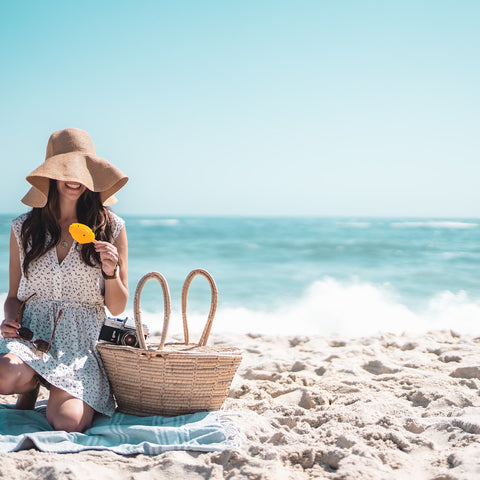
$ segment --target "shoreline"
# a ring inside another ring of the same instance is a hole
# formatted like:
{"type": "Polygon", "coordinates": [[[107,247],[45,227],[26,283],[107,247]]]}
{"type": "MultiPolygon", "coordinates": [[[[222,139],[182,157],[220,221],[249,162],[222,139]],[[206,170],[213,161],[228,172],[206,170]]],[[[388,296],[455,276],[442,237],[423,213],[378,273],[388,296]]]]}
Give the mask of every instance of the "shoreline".
{"type": "MultiPolygon", "coordinates": [[[[76,454],[53,454],[29,450],[0,455],[3,474],[8,479],[58,478],[81,479],[113,478],[120,480],[131,478],[192,478],[307,479],[314,478],[337,479],[361,479],[469,480],[480,474],[480,337],[443,330],[421,334],[384,334],[353,338],[339,335],[319,336],[270,336],[264,335],[212,334],[209,344],[225,344],[242,348],[243,360],[235,377],[224,410],[240,433],[241,445],[238,449],[207,453],[189,452],[168,452],[152,457],[138,455],[126,457],[106,451],[89,451],[76,454]]],[[[0,396],[2,403],[14,403],[15,396],[0,396]]],[[[40,399],[45,398],[46,391],[42,387],[40,399]]]]}

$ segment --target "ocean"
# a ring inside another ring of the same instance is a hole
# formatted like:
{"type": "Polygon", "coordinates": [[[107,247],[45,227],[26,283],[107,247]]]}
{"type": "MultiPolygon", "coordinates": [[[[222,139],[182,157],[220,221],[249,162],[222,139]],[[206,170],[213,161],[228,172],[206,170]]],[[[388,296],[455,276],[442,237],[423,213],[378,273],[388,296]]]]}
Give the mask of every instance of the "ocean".
{"type": "MultiPolygon", "coordinates": [[[[348,336],[370,335],[379,332],[425,331],[448,328],[463,333],[478,333],[480,329],[480,219],[343,218],[169,217],[125,216],[129,245],[129,276],[130,298],[124,317],[133,318],[133,299],[138,280],[148,272],[158,271],[167,278],[171,294],[172,310],[170,333],[174,334],[182,330],[181,301],[182,285],[188,273],[195,268],[205,268],[214,277],[219,291],[219,304],[212,331],[282,335],[338,334],[348,336]]],[[[205,278],[196,277],[190,287],[187,312],[191,332],[201,332],[210,307],[210,289],[205,278]]],[[[158,282],[150,280],[140,295],[143,322],[154,332],[161,330],[163,319],[163,296],[158,282]]],[[[11,215],[1,215],[0,220],[0,288],[4,299],[8,288],[8,246],[11,215]]]]}

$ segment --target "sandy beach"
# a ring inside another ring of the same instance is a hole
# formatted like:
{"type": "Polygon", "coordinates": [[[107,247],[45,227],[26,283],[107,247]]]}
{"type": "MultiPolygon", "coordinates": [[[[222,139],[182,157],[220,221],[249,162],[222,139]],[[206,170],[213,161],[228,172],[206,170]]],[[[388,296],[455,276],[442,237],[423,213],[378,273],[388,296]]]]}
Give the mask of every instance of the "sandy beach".
{"type": "MultiPolygon", "coordinates": [[[[75,454],[52,454],[29,450],[0,455],[0,478],[12,480],[47,479],[137,479],[160,478],[217,479],[227,478],[270,479],[359,479],[472,480],[480,477],[480,337],[458,334],[452,331],[438,331],[420,335],[387,333],[364,338],[328,337],[281,337],[258,335],[213,335],[209,343],[236,345],[244,350],[244,358],[224,407],[240,432],[241,447],[219,453],[169,452],[153,457],[143,455],[123,456],[106,451],[94,451],[75,454]]],[[[0,397],[2,403],[14,403],[14,397],[0,397]]]]}

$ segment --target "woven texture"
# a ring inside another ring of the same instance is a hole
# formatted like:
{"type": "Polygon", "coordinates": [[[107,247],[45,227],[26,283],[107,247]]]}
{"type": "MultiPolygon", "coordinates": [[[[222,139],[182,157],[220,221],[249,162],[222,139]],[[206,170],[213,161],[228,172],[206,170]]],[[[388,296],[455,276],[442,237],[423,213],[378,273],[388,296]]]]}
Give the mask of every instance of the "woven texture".
{"type": "Polygon", "coordinates": [[[172,416],[220,409],[229,393],[231,383],[242,358],[240,349],[206,345],[211,329],[216,309],[218,293],[214,280],[208,272],[202,269],[195,269],[186,277],[182,292],[182,312],[184,332],[184,343],[165,343],[168,329],[171,306],[168,285],[164,277],[158,272],[150,272],[140,280],[135,293],[134,304],[135,321],[140,348],[116,345],[100,342],[97,347],[103,361],[120,412],[141,416],[154,415],[172,416]],[[141,292],[146,282],[151,279],[157,279],[162,287],[164,300],[164,322],[160,344],[156,345],[146,344],[141,319],[140,300],[141,292]],[[211,306],[207,322],[198,344],[190,343],[186,311],[188,289],[193,279],[197,274],[206,277],[211,287],[212,297],[211,306]]]}

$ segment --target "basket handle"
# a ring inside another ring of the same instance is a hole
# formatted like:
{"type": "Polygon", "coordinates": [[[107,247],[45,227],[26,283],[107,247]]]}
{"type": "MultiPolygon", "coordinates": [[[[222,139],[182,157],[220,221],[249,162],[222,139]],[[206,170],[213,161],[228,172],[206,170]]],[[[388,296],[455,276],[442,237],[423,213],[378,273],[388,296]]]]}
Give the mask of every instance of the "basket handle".
{"type": "Polygon", "coordinates": [[[168,329],[171,310],[171,302],[168,284],[164,276],[158,272],[150,272],[143,276],[138,283],[135,293],[134,300],[134,315],[138,339],[140,348],[146,350],[146,345],[143,327],[141,319],[140,298],[143,288],[147,281],[153,278],[157,279],[162,287],[164,300],[164,319],[160,344],[159,345],[158,350],[162,350],[164,347],[168,329]]]}
{"type": "Polygon", "coordinates": [[[195,276],[200,275],[204,276],[209,282],[211,290],[211,304],[207,322],[198,344],[200,346],[205,346],[208,340],[216,310],[218,301],[218,291],[214,280],[208,271],[201,269],[195,269],[189,273],[184,283],[182,291],[182,312],[185,344],[189,345],[189,336],[187,318],[187,298],[188,290],[192,281],[195,276]]]}

